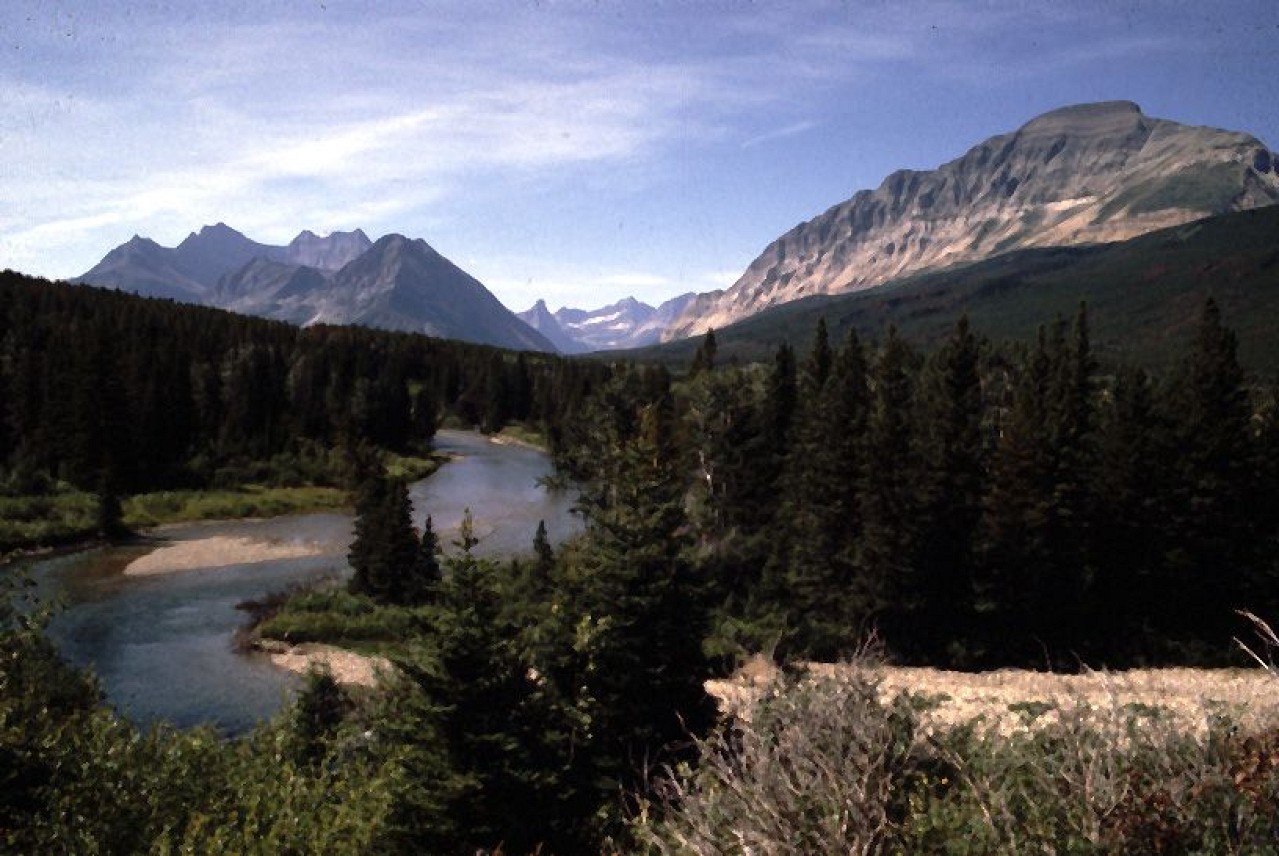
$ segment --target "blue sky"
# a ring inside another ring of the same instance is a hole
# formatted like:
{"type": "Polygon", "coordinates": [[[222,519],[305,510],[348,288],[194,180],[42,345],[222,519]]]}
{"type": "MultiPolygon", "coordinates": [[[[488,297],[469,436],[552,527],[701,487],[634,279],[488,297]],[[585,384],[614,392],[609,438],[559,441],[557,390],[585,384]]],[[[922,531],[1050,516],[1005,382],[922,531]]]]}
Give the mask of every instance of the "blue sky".
{"type": "Polygon", "coordinates": [[[0,265],[52,278],[78,275],[136,232],[171,247],[201,225],[223,221],[261,242],[284,243],[305,227],[320,233],[361,227],[374,238],[393,231],[425,239],[519,311],[541,296],[551,304],[592,308],[631,294],[649,301],[729,285],[774,237],[901,168],[930,169],[1050,108],[1085,101],[1129,98],[1153,116],[1250,132],[1279,149],[1279,9],[1273,1],[1119,0],[1112,2],[952,2],[945,0],[815,2],[553,2],[383,2],[232,0],[208,3],[7,0],[0,9],[0,265]]]}

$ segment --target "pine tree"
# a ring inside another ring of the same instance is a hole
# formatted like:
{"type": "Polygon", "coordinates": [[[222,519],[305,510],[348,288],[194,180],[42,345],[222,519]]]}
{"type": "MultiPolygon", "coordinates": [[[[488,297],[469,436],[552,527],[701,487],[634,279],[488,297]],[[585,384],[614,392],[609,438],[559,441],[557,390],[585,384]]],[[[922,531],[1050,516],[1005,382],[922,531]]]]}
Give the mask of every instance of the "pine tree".
{"type": "Polygon", "coordinates": [[[701,373],[712,371],[715,367],[715,362],[717,350],[717,345],[714,330],[709,328],[694,355],[689,370],[690,377],[694,377],[701,373]]]}
{"type": "Polygon", "coordinates": [[[786,494],[780,514],[790,527],[787,584],[797,649],[811,656],[827,659],[851,652],[866,634],[875,605],[858,582],[857,547],[863,532],[859,493],[864,472],[863,445],[869,405],[865,357],[860,341],[852,331],[837,356],[830,355],[819,327],[813,352],[806,362],[801,384],[801,409],[797,418],[786,478],[786,494]]]}
{"type": "Polygon", "coordinates": [[[1170,415],[1179,454],[1180,472],[1168,524],[1183,547],[1170,561],[1171,576],[1164,583],[1172,635],[1197,634],[1210,648],[1227,643],[1234,624],[1233,610],[1245,607],[1249,570],[1257,565],[1252,501],[1256,494],[1250,426],[1251,412],[1234,334],[1222,325],[1218,306],[1210,297],[1206,302],[1189,357],[1181,369],[1170,415]]]}
{"type": "Polygon", "coordinates": [[[912,454],[914,419],[914,364],[917,357],[894,328],[890,328],[872,372],[872,393],[866,431],[866,469],[860,500],[864,532],[861,540],[859,562],[866,602],[883,613],[889,641],[916,631],[902,623],[902,612],[909,612],[920,595],[914,564],[918,507],[915,460],[912,454]]]}
{"type": "Polygon", "coordinates": [[[396,604],[410,603],[421,596],[421,587],[414,582],[414,570],[419,558],[420,543],[412,524],[412,508],[406,484],[400,479],[389,479],[379,472],[367,477],[359,492],[356,505],[355,535],[347,558],[355,572],[349,585],[352,592],[367,595],[381,602],[396,604]]]}
{"type": "Polygon", "coordinates": [[[971,638],[976,534],[985,487],[986,451],[982,428],[984,411],[979,364],[979,345],[966,316],[962,316],[948,342],[928,360],[921,378],[915,454],[919,464],[917,528],[919,532],[913,562],[917,586],[905,610],[904,625],[914,630],[893,639],[895,651],[910,651],[922,661],[934,664],[964,664],[971,638]]]}

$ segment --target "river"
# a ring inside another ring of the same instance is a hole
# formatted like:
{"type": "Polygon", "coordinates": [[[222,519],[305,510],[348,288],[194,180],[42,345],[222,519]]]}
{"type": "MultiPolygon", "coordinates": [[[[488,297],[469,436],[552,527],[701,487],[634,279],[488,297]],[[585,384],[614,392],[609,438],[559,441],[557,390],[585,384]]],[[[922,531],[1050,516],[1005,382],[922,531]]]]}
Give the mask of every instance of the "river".
{"type": "MultiPolygon", "coordinates": [[[[247,618],[234,605],[294,585],[350,575],[345,556],[351,537],[352,517],[332,513],[289,516],[266,520],[187,524],[165,527],[154,534],[168,543],[223,537],[306,545],[308,556],[243,564],[229,564],[144,577],[125,576],[122,569],[151,548],[131,546],[95,550],[33,563],[31,573],[42,593],[61,596],[66,605],[49,627],[49,634],[69,662],[95,670],[109,703],[139,725],[167,722],[183,728],[206,722],[226,734],[242,733],[280,709],[299,679],[270,665],[262,656],[235,653],[232,636],[247,618]]],[[[558,543],[582,528],[571,510],[576,497],[570,491],[549,491],[538,483],[552,471],[547,455],[525,446],[496,444],[472,432],[441,431],[436,436],[435,449],[456,456],[431,477],[411,487],[417,525],[429,514],[447,552],[466,509],[471,510],[479,555],[502,556],[529,551],[538,522],[545,520],[552,543],[558,543]]]]}

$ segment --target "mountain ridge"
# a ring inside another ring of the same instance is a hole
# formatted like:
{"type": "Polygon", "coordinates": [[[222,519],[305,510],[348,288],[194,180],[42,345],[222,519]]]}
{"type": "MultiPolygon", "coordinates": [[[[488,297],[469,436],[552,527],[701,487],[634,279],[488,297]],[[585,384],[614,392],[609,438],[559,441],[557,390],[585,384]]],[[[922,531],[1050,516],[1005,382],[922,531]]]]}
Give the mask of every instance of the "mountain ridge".
{"type": "Polygon", "coordinates": [[[814,294],[835,294],[872,288],[906,275],[971,262],[1015,249],[1111,242],[1220,213],[1274,204],[1279,198],[1278,158],[1254,136],[1148,117],[1131,101],[1064,106],[1035,117],[1014,131],[992,137],[933,170],[898,170],[887,176],[876,190],[863,190],[775,239],[728,290],[700,295],[662,336],[665,341],[723,327],[764,309],[814,294]]]}

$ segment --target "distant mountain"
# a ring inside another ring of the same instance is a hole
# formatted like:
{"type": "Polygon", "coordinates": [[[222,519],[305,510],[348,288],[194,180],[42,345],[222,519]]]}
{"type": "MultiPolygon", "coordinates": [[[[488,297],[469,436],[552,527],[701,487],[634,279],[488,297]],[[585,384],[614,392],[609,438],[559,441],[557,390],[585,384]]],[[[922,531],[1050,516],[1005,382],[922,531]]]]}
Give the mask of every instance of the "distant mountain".
{"type": "Polygon", "coordinates": [[[305,230],[286,246],[263,245],[222,224],[202,228],[172,249],[138,237],[115,249],[76,282],[113,287],[146,295],[170,298],[298,324],[358,324],[524,350],[555,351],[551,342],[514,316],[484,286],[422,241],[391,234],[373,244],[362,231],[336,232],[324,238],[305,230]]]}
{"type": "Polygon", "coordinates": [[[197,303],[202,303],[209,287],[206,282],[191,277],[180,269],[175,258],[175,249],[163,247],[150,239],[136,236],[109,252],[98,264],[87,273],[72,281],[113,287],[136,292],[143,295],[197,303]]]}
{"type": "Polygon", "coordinates": [[[1015,132],[993,137],[933,171],[895,171],[875,191],[865,190],[773,241],[729,290],[699,296],[664,335],[667,340],[726,326],[763,310],[805,297],[865,290],[922,271],[942,269],[1029,247],[1072,246],[1121,240],[1212,215],[1270,205],[1279,201],[1279,158],[1253,136],[1148,117],[1132,102],[1108,102],[1067,107],[1037,117],[1015,132]]]}
{"type": "MultiPolygon", "coordinates": [[[[853,328],[865,340],[881,340],[891,325],[916,344],[929,349],[946,340],[960,316],[967,313],[975,330],[993,339],[1033,342],[1040,327],[1059,315],[1069,319],[1086,300],[1093,350],[1103,361],[1113,358],[1153,367],[1165,366],[1183,352],[1207,297],[1212,296],[1220,306],[1224,322],[1238,335],[1240,361],[1250,370],[1270,375],[1279,372],[1279,338],[1274,334],[1279,305],[1279,205],[1203,219],[1110,244],[1020,250],[950,269],[912,275],[877,288],[838,295],[819,295],[776,306],[715,331],[719,357],[755,361],[770,360],[781,342],[788,342],[802,354],[810,347],[818,319],[825,318],[832,341],[839,341],[853,328]]],[[[626,353],[627,358],[686,367],[701,341],[688,338],[626,353]]]]}
{"type": "Polygon", "coordinates": [[[643,347],[660,341],[665,330],[696,296],[691,292],[668,300],[655,308],[632,297],[595,310],[586,310],[563,307],[552,314],[541,299],[530,309],[518,313],[519,317],[552,340],[562,353],[575,353],[643,347]]]}
{"type": "Polygon", "coordinates": [[[555,351],[553,344],[510,312],[484,286],[422,241],[391,234],[380,239],[366,252],[334,274],[322,298],[315,303],[317,313],[308,323],[352,323],[387,329],[414,332],[524,350],[555,351]]]}
{"type": "Polygon", "coordinates": [[[550,312],[544,300],[540,299],[529,309],[515,314],[524,322],[548,339],[560,353],[567,354],[581,353],[590,350],[584,343],[569,336],[560,325],[555,315],[550,312]]]}
{"type": "Polygon", "coordinates": [[[351,232],[335,232],[326,237],[320,237],[308,230],[301,232],[285,249],[285,259],[291,263],[310,267],[325,271],[337,271],[372,247],[372,242],[362,230],[357,229],[351,232]]]}

